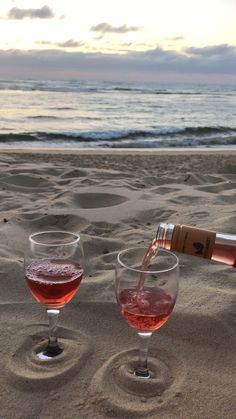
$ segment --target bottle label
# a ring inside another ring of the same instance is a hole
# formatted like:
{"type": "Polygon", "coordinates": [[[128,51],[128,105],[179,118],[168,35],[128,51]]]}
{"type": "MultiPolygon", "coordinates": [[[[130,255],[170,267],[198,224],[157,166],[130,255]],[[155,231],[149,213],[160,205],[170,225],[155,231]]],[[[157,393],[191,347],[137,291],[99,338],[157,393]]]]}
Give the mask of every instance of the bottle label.
{"type": "Polygon", "coordinates": [[[215,242],[216,233],[212,231],[197,228],[184,225],[176,225],[174,229],[173,236],[171,244],[171,249],[178,252],[210,259],[211,259],[215,242]]]}

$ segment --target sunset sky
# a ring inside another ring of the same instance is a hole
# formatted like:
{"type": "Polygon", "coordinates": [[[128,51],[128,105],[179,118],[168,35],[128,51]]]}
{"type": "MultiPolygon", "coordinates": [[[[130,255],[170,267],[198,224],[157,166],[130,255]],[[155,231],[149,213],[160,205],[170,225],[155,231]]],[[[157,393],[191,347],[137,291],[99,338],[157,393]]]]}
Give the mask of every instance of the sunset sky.
{"type": "Polygon", "coordinates": [[[52,0],[48,1],[34,0],[5,0],[0,2],[0,78],[75,78],[159,81],[236,82],[236,32],[235,28],[236,10],[236,0],[120,0],[116,2],[109,0],[52,0]]]}

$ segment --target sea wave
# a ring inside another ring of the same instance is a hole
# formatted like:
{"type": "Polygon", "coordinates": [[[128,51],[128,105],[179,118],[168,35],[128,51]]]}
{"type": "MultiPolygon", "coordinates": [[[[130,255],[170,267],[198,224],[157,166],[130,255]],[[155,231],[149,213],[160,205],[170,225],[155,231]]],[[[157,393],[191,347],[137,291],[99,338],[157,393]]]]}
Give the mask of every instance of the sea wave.
{"type": "Polygon", "coordinates": [[[197,87],[182,86],[178,88],[173,86],[165,88],[161,87],[148,86],[148,84],[144,84],[143,86],[132,85],[132,84],[121,85],[114,83],[108,83],[100,84],[84,82],[79,80],[60,80],[56,81],[50,80],[41,81],[31,80],[0,80],[0,91],[22,91],[31,92],[29,91],[68,93],[110,93],[126,93],[154,95],[185,95],[189,96],[212,95],[222,94],[228,96],[236,95],[236,89],[234,86],[226,87],[222,90],[219,86],[207,86],[202,85],[197,87]]]}
{"type": "Polygon", "coordinates": [[[29,116],[26,118],[31,119],[45,119],[54,120],[61,119],[60,117],[53,115],[32,115],[34,116],[29,116]]]}
{"type": "Polygon", "coordinates": [[[232,145],[236,145],[236,127],[209,127],[189,127],[181,128],[169,127],[155,128],[148,130],[118,130],[71,132],[45,132],[1,133],[0,136],[0,143],[4,144],[21,143],[33,144],[39,142],[45,144],[63,144],[84,146],[109,147],[118,147],[122,148],[129,147],[139,148],[146,147],[184,147],[203,146],[232,145]]]}

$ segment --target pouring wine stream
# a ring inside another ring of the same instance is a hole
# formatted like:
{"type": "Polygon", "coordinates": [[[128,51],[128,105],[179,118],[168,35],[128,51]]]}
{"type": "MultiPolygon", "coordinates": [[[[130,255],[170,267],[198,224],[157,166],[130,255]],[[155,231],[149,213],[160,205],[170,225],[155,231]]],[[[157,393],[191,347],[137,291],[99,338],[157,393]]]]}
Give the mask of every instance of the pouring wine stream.
{"type": "Polygon", "coordinates": [[[154,238],[151,242],[147,250],[143,259],[141,267],[140,280],[139,280],[137,289],[138,293],[143,290],[145,279],[145,271],[149,270],[148,269],[148,267],[152,258],[156,256],[159,247],[158,242],[156,238],[154,238]]]}

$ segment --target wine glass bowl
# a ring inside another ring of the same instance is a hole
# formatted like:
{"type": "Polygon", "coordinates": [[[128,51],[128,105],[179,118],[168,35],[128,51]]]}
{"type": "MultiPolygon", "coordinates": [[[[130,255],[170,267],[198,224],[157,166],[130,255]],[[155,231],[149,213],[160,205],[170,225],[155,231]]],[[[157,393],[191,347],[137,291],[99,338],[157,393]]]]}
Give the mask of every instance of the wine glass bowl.
{"type": "Polygon", "coordinates": [[[134,374],[138,377],[145,378],[150,378],[151,374],[148,368],[147,361],[148,346],[150,338],[153,332],[163,326],[170,317],[176,301],[178,290],[178,281],[179,269],[178,258],[172,253],[166,250],[160,249],[149,257],[144,260],[144,257],[147,252],[145,247],[136,247],[121,251],[117,256],[115,285],[116,291],[116,297],[120,312],[130,327],[134,328],[137,332],[140,338],[140,342],[139,361],[137,366],[134,370],[134,374]]]}
{"type": "Polygon", "coordinates": [[[78,290],[83,276],[84,268],[84,262],[83,249],[80,237],[78,234],[65,231],[45,231],[32,234],[29,238],[29,242],[25,254],[24,268],[25,272],[25,278],[29,289],[35,299],[46,308],[49,320],[49,339],[44,345],[40,345],[40,350],[36,350],[36,355],[39,359],[48,360],[62,353],[63,349],[62,345],[58,343],[56,331],[57,329],[57,322],[60,310],[70,301],[78,290]]]}

